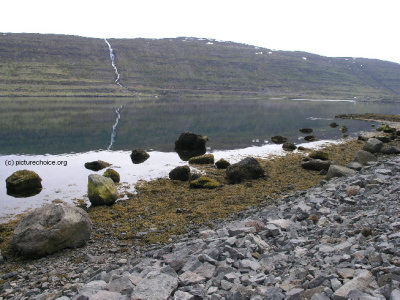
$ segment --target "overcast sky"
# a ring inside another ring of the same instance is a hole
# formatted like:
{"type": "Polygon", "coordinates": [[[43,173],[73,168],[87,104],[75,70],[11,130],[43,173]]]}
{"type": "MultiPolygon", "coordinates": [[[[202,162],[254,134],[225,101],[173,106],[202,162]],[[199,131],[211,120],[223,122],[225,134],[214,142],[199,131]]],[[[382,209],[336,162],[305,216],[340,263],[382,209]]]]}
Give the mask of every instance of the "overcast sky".
{"type": "Polygon", "coordinates": [[[400,2],[396,0],[262,0],[203,0],[199,1],[181,0],[115,0],[111,1],[95,0],[6,0],[1,3],[0,32],[56,33],[101,38],[165,38],[185,36],[238,42],[278,50],[304,51],[327,56],[335,56],[376,58],[400,63],[399,19],[400,11],[400,2]]]}

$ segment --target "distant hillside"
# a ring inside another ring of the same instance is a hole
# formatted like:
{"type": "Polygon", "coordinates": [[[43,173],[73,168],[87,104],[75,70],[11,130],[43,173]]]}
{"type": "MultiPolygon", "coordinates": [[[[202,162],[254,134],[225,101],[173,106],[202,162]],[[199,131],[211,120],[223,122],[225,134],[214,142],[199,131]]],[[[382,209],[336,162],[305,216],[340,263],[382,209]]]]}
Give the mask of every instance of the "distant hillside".
{"type": "Polygon", "coordinates": [[[324,98],[395,100],[400,100],[400,64],[384,61],[360,58],[331,58],[303,52],[273,51],[269,49],[242,44],[194,38],[152,39],[109,39],[115,55],[115,64],[120,75],[120,86],[115,83],[116,75],[111,63],[109,48],[105,40],[62,35],[20,34],[0,33],[0,96],[127,96],[137,93],[144,95],[214,94],[233,95],[262,95],[271,97],[324,98]]]}

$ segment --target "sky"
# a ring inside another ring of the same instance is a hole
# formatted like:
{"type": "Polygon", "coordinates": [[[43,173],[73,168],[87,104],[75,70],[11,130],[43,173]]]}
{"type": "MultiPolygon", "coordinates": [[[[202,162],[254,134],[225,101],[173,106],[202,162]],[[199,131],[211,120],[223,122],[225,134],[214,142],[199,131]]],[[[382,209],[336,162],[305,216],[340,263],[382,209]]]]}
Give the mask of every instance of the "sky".
{"type": "Polygon", "coordinates": [[[0,32],[52,33],[74,35],[99,38],[157,38],[190,37],[205,38],[243,43],[275,50],[304,51],[331,57],[359,57],[379,59],[400,63],[399,18],[400,4],[398,0],[249,0],[116,0],[110,1],[94,0],[8,0],[1,3],[0,32]]]}

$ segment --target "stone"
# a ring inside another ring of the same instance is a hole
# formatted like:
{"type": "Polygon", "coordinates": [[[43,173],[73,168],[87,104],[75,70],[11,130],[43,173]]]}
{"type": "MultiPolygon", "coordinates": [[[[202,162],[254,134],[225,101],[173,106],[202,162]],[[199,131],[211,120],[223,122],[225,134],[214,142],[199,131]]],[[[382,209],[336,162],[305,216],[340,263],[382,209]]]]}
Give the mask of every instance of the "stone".
{"type": "Polygon", "coordinates": [[[358,185],[354,186],[350,186],[346,187],[346,194],[350,196],[353,196],[358,194],[360,190],[360,186],[356,186],[358,185]]]}
{"type": "Polygon", "coordinates": [[[383,147],[383,142],[375,138],[370,138],[366,143],[363,148],[364,151],[367,151],[371,153],[379,153],[383,147]]]}
{"type": "Polygon", "coordinates": [[[361,150],[357,152],[355,158],[354,157],[354,162],[357,162],[361,164],[361,165],[365,165],[369,162],[374,161],[378,160],[377,159],[375,155],[368,151],[362,150],[361,150]]]}
{"type": "Polygon", "coordinates": [[[400,148],[399,148],[392,146],[390,147],[386,147],[381,149],[381,153],[389,155],[393,155],[400,154],[400,148]]]}
{"type": "Polygon", "coordinates": [[[122,294],[121,293],[109,291],[101,290],[94,294],[89,296],[88,300],[119,300],[122,298],[122,294]]]}
{"type": "Polygon", "coordinates": [[[13,173],[13,174],[6,178],[6,184],[7,194],[17,197],[21,197],[32,196],[38,194],[42,189],[41,180],[40,176],[36,172],[28,170],[20,170],[13,173]]]}
{"type": "Polygon", "coordinates": [[[191,285],[201,283],[205,281],[206,279],[206,278],[202,276],[190,271],[187,271],[178,276],[180,282],[184,285],[191,285]]]}
{"type": "Polygon", "coordinates": [[[286,142],[284,144],[283,142],[282,148],[283,150],[288,151],[293,151],[297,149],[297,147],[294,143],[286,142]]]}
{"type": "Polygon", "coordinates": [[[317,159],[325,161],[329,160],[329,155],[325,152],[320,150],[316,150],[316,151],[311,152],[308,156],[313,159],[317,159]]]}
{"type": "Polygon", "coordinates": [[[221,158],[221,159],[218,160],[215,164],[216,168],[219,169],[225,169],[230,166],[230,163],[226,160],[221,158]]]}
{"type": "Polygon", "coordinates": [[[351,291],[354,290],[366,291],[370,285],[374,280],[373,276],[369,271],[365,270],[358,275],[353,279],[346,283],[342,286],[333,294],[332,299],[337,300],[344,300],[348,299],[348,296],[351,291]]]}
{"type": "Polygon", "coordinates": [[[11,242],[12,247],[15,248],[18,254],[28,258],[39,258],[66,248],[76,248],[84,246],[90,237],[92,228],[92,225],[87,213],[82,209],[75,207],[64,202],[53,202],[35,210],[26,216],[20,221],[15,229],[11,242]]]}
{"type": "Polygon", "coordinates": [[[120,174],[116,171],[113,169],[107,169],[103,174],[104,177],[107,177],[113,180],[114,183],[119,183],[120,181],[120,174]]]}
{"type": "Polygon", "coordinates": [[[189,164],[214,164],[214,155],[212,154],[203,154],[205,155],[197,156],[193,157],[188,160],[189,164]]]}
{"type": "Polygon", "coordinates": [[[84,164],[85,168],[86,168],[93,171],[98,171],[110,166],[111,166],[111,164],[107,162],[101,160],[97,160],[97,161],[88,162],[84,164]]]}
{"type": "Polygon", "coordinates": [[[280,135],[275,136],[271,137],[271,141],[276,144],[282,144],[288,141],[289,140],[285,137],[280,135]]]}
{"type": "Polygon", "coordinates": [[[357,162],[354,161],[349,163],[346,166],[346,167],[354,170],[359,171],[362,169],[363,165],[357,162]]]}
{"type": "Polygon", "coordinates": [[[233,184],[241,183],[248,180],[252,180],[262,178],[266,178],[266,173],[257,160],[251,157],[247,157],[239,162],[231,165],[226,169],[226,174],[229,182],[233,184]]]}
{"type": "Polygon", "coordinates": [[[114,204],[118,197],[118,192],[116,187],[112,179],[96,174],[92,174],[88,176],[88,197],[90,201],[93,206],[110,205],[114,204]]]}
{"type": "Polygon", "coordinates": [[[342,177],[354,175],[357,172],[353,170],[343,166],[335,165],[331,165],[328,170],[326,177],[328,180],[333,178],[336,177],[342,177]]]}
{"type": "Polygon", "coordinates": [[[139,164],[145,162],[150,156],[145,150],[137,148],[134,149],[133,148],[130,155],[132,163],[137,164],[139,164]]]}
{"type": "Polygon", "coordinates": [[[201,188],[212,189],[217,188],[222,185],[216,180],[204,176],[197,179],[196,180],[190,181],[190,188],[201,188]]]}
{"type": "Polygon", "coordinates": [[[183,132],[178,138],[175,142],[175,150],[181,158],[186,161],[193,157],[202,155],[206,153],[206,143],[209,139],[205,136],[202,136],[198,134],[190,132],[183,132]]]}
{"type": "Polygon", "coordinates": [[[320,140],[316,137],[317,136],[312,135],[307,135],[309,136],[305,136],[304,139],[305,140],[309,142],[316,141],[320,140]]]}
{"type": "Polygon", "coordinates": [[[142,299],[163,300],[167,299],[178,286],[178,278],[175,273],[173,277],[171,273],[163,273],[162,269],[149,272],[144,278],[144,279],[137,284],[134,288],[130,297],[130,299],[142,299]]]}
{"type": "Polygon", "coordinates": [[[318,159],[310,159],[312,160],[302,162],[301,164],[302,168],[309,170],[321,171],[322,170],[328,170],[331,164],[331,162],[318,159]]]}
{"type": "Polygon", "coordinates": [[[313,132],[313,129],[309,128],[303,128],[298,130],[302,133],[309,134],[313,132]]]}
{"type": "Polygon", "coordinates": [[[178,166],[169,172],[169,178],[172,180],[188,181],[190,178],[190,173],[191,171],[189,166],[178,166]]]}

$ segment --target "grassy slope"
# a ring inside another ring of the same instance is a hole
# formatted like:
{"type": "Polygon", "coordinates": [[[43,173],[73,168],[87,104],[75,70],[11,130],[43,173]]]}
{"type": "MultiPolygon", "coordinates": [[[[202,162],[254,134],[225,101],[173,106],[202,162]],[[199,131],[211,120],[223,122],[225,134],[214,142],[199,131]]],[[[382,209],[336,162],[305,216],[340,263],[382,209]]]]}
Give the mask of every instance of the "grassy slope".
{"type": "Polygon", "coordinates": [[[275,97],[306,97],[343,98],[400,99],[400,64],[376,60],[344,58],[330,58],[303,52],[272,51],[263,48],[228,42],[220,42],[191,38],[161,39],[109,39],[115,53],[117,66],[121,75],[121,83],[127,88],[120,88],[114,83],[115,75],[110,61],[108,47],[104,40],[60,35],[18,34],[0,34],[0,95],[131,95],[135,91],[147,94],[174,94],[182,91],[199,94],[254,94],[275,97]]]}

